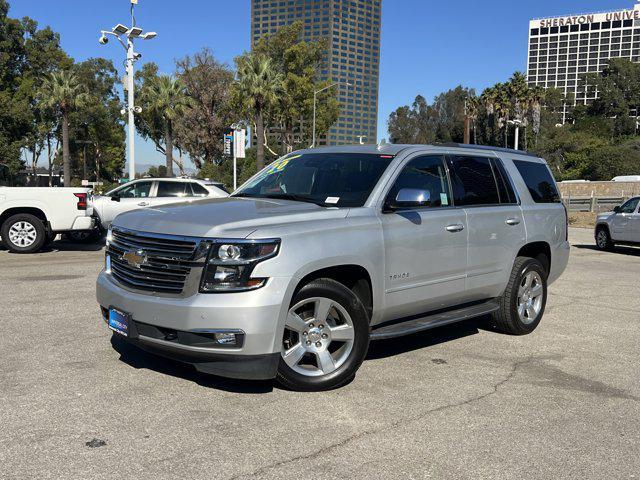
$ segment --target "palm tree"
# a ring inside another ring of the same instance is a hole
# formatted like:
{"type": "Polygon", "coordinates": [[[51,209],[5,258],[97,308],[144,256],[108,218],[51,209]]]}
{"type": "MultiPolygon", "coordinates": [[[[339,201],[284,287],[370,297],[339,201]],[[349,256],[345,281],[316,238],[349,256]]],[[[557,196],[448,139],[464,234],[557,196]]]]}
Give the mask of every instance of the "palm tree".
{"type": "Polygon", "coordinates": [[[75,73],[69,70],[62,70],[64,71],[55,72],[45,78],[38,94],[43,108],[50,108],[54,110],[61,124],[62,136],[63,158],[64,186],[70,186],[71,180],[71,169],[69,149],[69,115],[72,110],[81,106],[87,102],[88,96],[85,86],[80,83],[78,78],[75,73]]]}
{"type": "Polygon", "coordinates": [[[489,131],[490,142],[493,144],[495,135],[495,105],[497,98],[497,90],[495,86],[486,88],[481,94],[480,99],[484,106],[487,114],[489,131]]]}
{"type": "Polygon", "coordinates": [[[502,130],[504,137],[504,146],[506,147],[508,143],[508,123],[511,111],[511,99],[508,84],[499,83],[494,86],[495,92],[494,108],[497,116],[497,126],[499,131],[502,130]]]}
{"type": "Polygon", "coordinates": [[[531,100],[532,120],[532,124],[533,132],[535,136],[536,143],[540,132],[541,120],[541,106],[544,99],[545,89],[540,86],[531,87],[531,100]]]}
{"type": "Polygon", "coordinates": [[[282,90],[282,76],[274,67],[272,60],[261,54],[247,53],[237,58],[237,78],[233,85],[233,96],[236,103],[252,118],[255,125],[257,140],[256,165],[259,172],[264,166],[265,122],[265,117],[270,107],[277,101],[278,95],[282,90]]]}
{"type": "Polygon", "coordinates": [[[174,120],[186,110],[191,103],[190,99],[181,80],[165,75],[160,75],[152,80],[149,85],[141,91],[142,101],[150,111],[162,118],[164,125],[164,149],[168,177],[173,177],[173,159],[174,139],[173,124],[174,120]]]}

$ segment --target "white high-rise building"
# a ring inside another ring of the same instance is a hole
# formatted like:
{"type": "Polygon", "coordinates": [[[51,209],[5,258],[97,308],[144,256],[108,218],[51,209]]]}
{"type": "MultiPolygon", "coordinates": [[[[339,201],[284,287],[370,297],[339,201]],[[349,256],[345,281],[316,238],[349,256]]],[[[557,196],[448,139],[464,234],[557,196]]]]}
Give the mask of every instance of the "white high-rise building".
{"type": "Polygon", "coordinates": [[[530,85],[537,85],[547,88],[558,88],[566,93],[573,92],[577,104],[588,104],[596,98],[597,92],[585,91],[583,79],[584,74],[601,72],[611,58],[625,58],[635,62],[640,62],[640,4],[636,4],[633,9],[598,13],[583,14],[531,20],[529,27],[529,39],[527,77],[530,85]]]}

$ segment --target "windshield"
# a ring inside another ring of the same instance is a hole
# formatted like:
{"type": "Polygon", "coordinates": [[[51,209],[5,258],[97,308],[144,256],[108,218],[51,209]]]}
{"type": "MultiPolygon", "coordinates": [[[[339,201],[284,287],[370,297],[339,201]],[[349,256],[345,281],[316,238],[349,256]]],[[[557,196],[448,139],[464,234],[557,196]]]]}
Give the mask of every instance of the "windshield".
{"type": "Polygon", "coordinates": [[[292,200],[310,202],[325,206],[348,207],[359,207],[363,205],[382,174],[394,157],[389,155],[337,153],[306,153],[304,154],[290,154],[273,162],[237,191],[233,196],[248,197],[279,198],[292,200]]]}

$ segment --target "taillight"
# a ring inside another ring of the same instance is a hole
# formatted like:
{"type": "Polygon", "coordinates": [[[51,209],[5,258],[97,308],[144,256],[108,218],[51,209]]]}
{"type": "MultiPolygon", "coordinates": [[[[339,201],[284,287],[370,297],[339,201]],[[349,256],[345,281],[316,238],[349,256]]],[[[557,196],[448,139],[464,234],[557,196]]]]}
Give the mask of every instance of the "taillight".
{"type": "Polygon", "coordinates": [[[562,203],[565,213],[565,241],[568,241],[568,237],[569,219],[568,209],[564,202],[562,203]]]}
{"type": "Polygon", "coordinates": [[[86,210],[87,208],[87,193],[74,193],[74,195],[78,198],[77,205],[77,209],[80,210],[86,210]]]}

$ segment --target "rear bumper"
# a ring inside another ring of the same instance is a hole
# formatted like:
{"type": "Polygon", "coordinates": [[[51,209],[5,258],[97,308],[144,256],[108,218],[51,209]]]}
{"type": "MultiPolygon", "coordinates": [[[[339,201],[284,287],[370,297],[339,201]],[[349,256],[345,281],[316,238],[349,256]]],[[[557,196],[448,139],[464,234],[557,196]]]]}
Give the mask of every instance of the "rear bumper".
{"type": "Polygon", "coordinates": [[[550,273],[548,279],[548,284],[552,283],[559,278],[566,268],[569,259],[570,251],[570,244],[568,241],[564,241],[556,247],[554,251],[551,252],[551,264],[550,273]]]}
{"type": "Polygon", "coordinates": [[[85,216],[81,217],[77,217],[74,222],[70,230],[92,230],[94,226],[94,218],[91,216],[85,216]]]}

